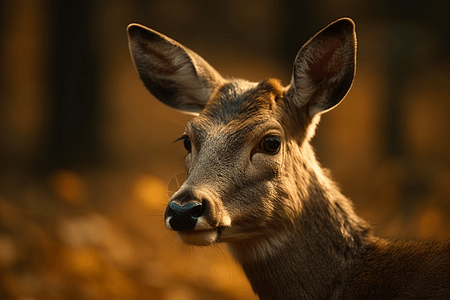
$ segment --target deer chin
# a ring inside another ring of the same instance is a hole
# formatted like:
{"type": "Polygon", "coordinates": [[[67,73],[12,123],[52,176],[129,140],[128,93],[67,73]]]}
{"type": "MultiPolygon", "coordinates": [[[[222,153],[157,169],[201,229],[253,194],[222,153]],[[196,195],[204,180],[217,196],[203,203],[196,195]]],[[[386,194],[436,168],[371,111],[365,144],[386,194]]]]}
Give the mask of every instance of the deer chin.
{"type": "Polygon", "coordinates": [[[191,245],[202,246],[206,246],[211,245],[218,241],[220,238],[220,231],[219,229],[215,229],[213,230],[205,230],[183,231],[178,231],[177,233],[178,237],[183,243],[191,245]]]}

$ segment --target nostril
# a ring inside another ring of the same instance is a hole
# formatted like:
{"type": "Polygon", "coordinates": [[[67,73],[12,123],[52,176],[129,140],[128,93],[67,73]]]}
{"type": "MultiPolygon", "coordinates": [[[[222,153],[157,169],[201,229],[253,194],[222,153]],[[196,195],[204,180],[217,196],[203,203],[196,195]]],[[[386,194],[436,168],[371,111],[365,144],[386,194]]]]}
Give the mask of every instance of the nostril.
{"type": "Polygon", "coordinates": [[[194,218],[199,218],[203,213],[202,205],[200,204],[198,205],[197,205],[191,208],[190,215],[194,218]]]}

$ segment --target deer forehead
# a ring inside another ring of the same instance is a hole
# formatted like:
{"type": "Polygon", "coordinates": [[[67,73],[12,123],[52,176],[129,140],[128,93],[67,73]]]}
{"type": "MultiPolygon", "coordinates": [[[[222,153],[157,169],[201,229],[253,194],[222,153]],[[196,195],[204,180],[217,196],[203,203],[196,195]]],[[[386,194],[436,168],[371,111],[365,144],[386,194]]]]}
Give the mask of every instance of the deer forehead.
{"type": "Polygon", "coordinates": [[[239,79],[228,82],[217,89],[205,107],[202,115],[207,116],[213,123],[227,124],[236,120],[250,120],[259,114],[263,114],[273,110],[276,101],[282,97],[283,93],[283,89],[277,79],[267,79],[260,83],[254,83],[239,79]]]}
{"type": "Polygon", "coordinates": [[[238,79],[226,83],[217,89],[199,116],[190,121],[186,127],[188,132],[192,132],[199,141],[206,138],[206,136],[226,136],[236,139],[240,137],[256,134],[274,127],[280,127],[279,122],[280,121],[279,114],[280,106],[277,102],[281,102],[284,92],[284,90],[277,79],[268,79],[260,83],[254,83],[238,79]]]}

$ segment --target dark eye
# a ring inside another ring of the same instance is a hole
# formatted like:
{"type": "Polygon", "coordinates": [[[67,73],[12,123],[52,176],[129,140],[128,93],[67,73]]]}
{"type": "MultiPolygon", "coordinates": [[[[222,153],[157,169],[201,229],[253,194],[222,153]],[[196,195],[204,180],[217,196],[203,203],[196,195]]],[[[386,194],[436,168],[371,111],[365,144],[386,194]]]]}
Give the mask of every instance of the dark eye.
{"type": "Polygon", "coordinates": [[[183,140],[183,145],[185,149],[189,152],[191,152],[191,142],[190,138],[186,135],[183,135],[183,136],[174,141],[175,142],[183,140]]]}
{"type": "Polygon", "coordinates": [[[281,138],[278,136],[272,135],[268,135],[270,136],[266,136],[261,142],[260,146],[260,150],[261,150],[269,154],[274,154],[278,153],[279,150],[281,145],[281,138]]]}
{"type": "Polygon", "coordinates": [[[191,151],[191,141],[189,137],[185,136],[183,140],[183,144],[185,149],[189,152],[191,151]]]}

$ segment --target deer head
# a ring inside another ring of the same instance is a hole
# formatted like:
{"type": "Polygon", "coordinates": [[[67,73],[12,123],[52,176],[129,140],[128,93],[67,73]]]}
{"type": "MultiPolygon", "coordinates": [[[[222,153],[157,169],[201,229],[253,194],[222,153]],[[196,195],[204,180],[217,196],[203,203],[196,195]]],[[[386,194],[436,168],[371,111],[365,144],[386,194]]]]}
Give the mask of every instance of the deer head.
{"type": "Polygon", "coordinates": [[[258,83],[237,79],[228,79],[223,77],[201,57],[181,44],[155,31],[138,24],[131,24],[128,28],[130,50],[136,68],[144,84],[156,98],[170,107],[195,116],[187,125],[180,139],[187,151],[186,159],[187,179],[170,200],[165,213],[165,223],[168,228],[176,231],[183,242],[195,245],[208,245],[219,242],[236,243],[277,236],[294,225],[297,219],[302,217],[303,206],[312,193],[311,186],[327,185],[322,170],[317,163],[309,143],[321,114],[337,106],[346,95],[352,84],[355,71],[356,41],[354,23],[349,19],[345,18],[334,22],[311,38],[300,50],[295,60],[290,84],[284,88],[278,79],[268,79],[258,83]]]}

